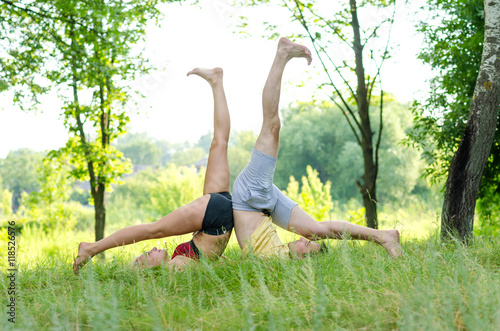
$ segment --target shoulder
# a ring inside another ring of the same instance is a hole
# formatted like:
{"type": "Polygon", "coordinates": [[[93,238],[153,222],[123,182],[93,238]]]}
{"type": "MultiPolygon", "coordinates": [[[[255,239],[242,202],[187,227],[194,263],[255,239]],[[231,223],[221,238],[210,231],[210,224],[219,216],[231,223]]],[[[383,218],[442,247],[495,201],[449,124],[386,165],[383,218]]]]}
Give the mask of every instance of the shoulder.
{"type": "Polygon", "coordinates": [[[193,261],[192,259],[185,256],[179,255],[178,255],[174,257],[174,258],[167,262],[167,264],[175,269],[180,270],[178,271],[183,271],[185,266],[189,264],[193,261]]]}

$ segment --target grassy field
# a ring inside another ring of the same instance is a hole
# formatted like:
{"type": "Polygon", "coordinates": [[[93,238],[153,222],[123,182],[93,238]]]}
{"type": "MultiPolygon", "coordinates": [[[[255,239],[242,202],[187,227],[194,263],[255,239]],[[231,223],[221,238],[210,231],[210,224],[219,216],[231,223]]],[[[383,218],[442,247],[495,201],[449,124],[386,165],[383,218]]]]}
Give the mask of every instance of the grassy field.
{"type": "MultiPolygon", "coordinates": [[[[395,226],[402,228],[404,255],[397,259],[389,258],[384,250],[374,244],[349,241],[329,241],[330,253],[300,260],[261,260],[254,258],[242,258],[234,236],[225,254],[229,259],[216,262],[201,261],[181,272],[173,272],[161,267],[151,270],[136,270],[129,267],[133,256],[155,245],[171,249],[186,238],[170,238],[164,241],[146,242],[109,251],[104,260],[96,259],[84,268],[77,278],[70,269],[78,241],[92,239],[92,233],[56,231],[47,234],[26,227],[18,238],[18,271],[16,277],[16,324],[8,322],[7,299],[2,300],[4,309],[0,321],[0,330],[279,330],[500,330],[500,237],[478,237],[470,248],[455,244],[441,244],[432,233],[433,215],[428,215],[427,237],[415,229],[423,226],[405,222],[402,214],[403,223],[395,226]]],[[[2,272],[6,270],[6,245],[3,239],[1,260],[2,272]]],[[[7,294],[8,278],[3,275],[0,282],[1,292],[7,294]]],[[[285,242],[293,240],[293,235],[279,231],[285,242]]],[[[387,221],[385,227],[394,227],[387,221]]]]}

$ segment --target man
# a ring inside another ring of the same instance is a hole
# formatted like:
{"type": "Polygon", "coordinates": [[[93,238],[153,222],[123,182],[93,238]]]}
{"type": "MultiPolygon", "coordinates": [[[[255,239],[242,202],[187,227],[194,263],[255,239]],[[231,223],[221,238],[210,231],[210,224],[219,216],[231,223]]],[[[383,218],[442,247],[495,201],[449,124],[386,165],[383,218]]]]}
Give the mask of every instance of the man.
{"type": "Polygon", "coordinates": [[[291,58],[305,58],[309,65],[312,60],[311,53],[305,46],[294,43],[285,38],[281,38],[279,42],[277,52],[264,88],[262,97],[263,109],[263,121],[262,128],[253,150],[250,162],[237,178],[233,186],[233,208],[235,232],[240,246],[245,253],[250,251],[259,256],[268,256],[277,255],[281,256],[294,255],[300,257],[306,254],[320,251],[320,245],[304,239],[285,245],[278,238],[271,222],[289,231],[297,233],[306,238],[313,240],[331,238],[341,239],[343,234],[348,234],[354,239],[358,239],[372,241],[384,247],[391,256],[398,256],[401,250],[398,230],[377,230],[341,221],[335,221],[317,222],[306,213],[293,201],[284,195],[273,183],[274,175],[279,144],[279,134],[281,126],[278,109],[282,76],[286,65],[291,58]]]}

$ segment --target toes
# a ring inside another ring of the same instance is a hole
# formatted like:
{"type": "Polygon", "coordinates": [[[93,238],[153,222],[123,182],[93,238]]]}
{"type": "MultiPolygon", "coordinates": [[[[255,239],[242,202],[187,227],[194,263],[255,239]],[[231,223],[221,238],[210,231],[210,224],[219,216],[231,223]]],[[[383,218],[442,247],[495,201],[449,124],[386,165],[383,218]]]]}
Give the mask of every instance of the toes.
{"type": "Polygon", "coordinates": [[[188,76],[192,74],[195,74],[199,71],[198,68],[196,68],[192,70],[187,73],[187,77],[188,76]]]}

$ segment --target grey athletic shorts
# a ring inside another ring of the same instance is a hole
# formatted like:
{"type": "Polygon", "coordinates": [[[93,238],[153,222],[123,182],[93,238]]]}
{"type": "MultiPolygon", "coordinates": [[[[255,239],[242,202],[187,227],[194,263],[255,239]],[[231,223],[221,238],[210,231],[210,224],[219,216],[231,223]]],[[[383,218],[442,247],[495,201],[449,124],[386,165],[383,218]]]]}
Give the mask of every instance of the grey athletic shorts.
{"type": "Polygon", "coordinates": [[[273,223],[287,230],[292,209],[298,204],[287,197],[272,183],[276,165],[276,158],[253,149],[250,161],[244,170],[237,177],[233,185],[233,209],[247,211],[262,211],[266,210],[270,213],[273,223]]]}

